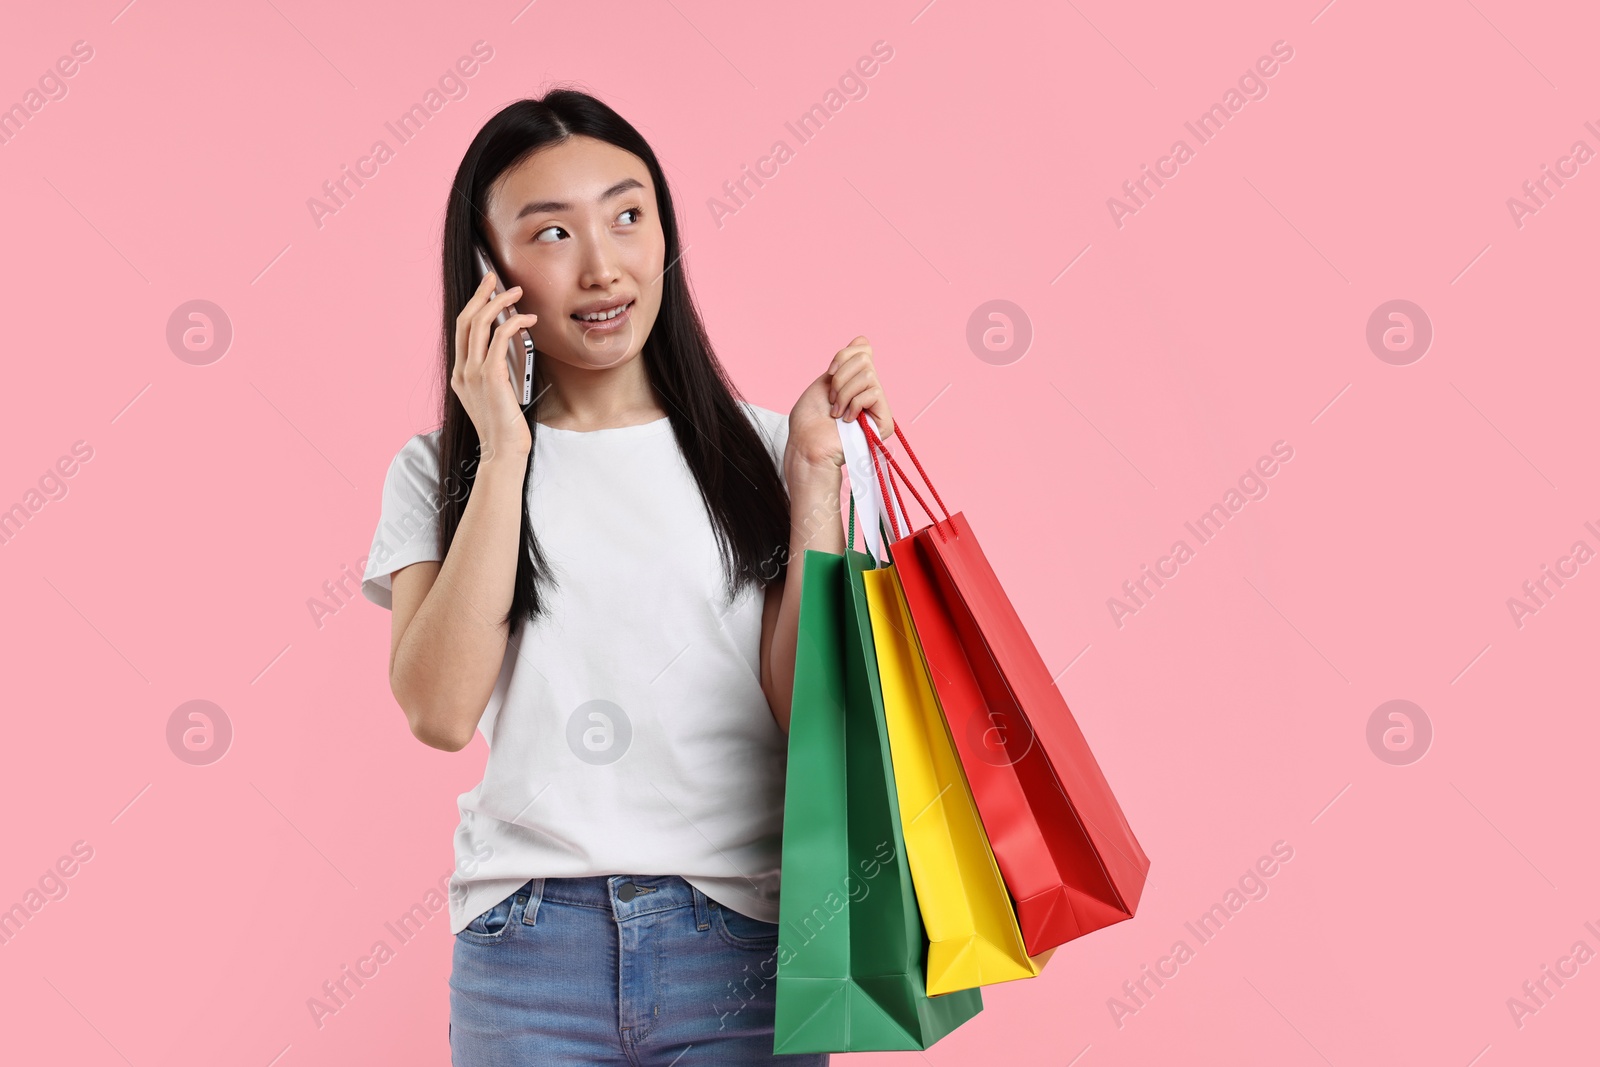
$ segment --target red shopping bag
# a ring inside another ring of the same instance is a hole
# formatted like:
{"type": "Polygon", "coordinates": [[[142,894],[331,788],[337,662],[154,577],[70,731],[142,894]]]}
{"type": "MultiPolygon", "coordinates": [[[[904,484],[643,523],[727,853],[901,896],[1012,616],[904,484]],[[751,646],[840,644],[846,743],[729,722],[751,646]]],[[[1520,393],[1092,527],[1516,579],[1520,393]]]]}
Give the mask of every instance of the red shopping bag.
{"type": "Polygon", "coordinates": [[[1027,952],[1032,955],[1134,915],[1150,865],[1084,736],[961,512],[950,515],[897,424],[896,434],[946,518],[937,520],[868,422],[862,420],[894,538],[889,547],[942,708],[1003,877],[1015,904],[1027,952]],[[888,496],[900,502],[896,473],[931,521],[917,532],[902,531],[888,496]],[[886,481],[882,459],[892,472],[886,481]]]}

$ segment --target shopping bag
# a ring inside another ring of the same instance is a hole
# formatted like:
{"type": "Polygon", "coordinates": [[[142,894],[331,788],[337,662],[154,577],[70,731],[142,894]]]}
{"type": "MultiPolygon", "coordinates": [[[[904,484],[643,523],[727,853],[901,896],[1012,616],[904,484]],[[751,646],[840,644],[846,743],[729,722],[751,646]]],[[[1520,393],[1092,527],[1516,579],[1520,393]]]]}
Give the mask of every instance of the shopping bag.
{"type": "Polygon", "coordinates": [[[930,1046],[983,1008],[979,991],[971,988],[930,999],[925,984],[927,945],[905,851],[881,706],[869,614],[858,574],[871,566],[870,556],[847,548],[843,556],[808,549],[804,555],[787,767],[780,892],[780,921],[774,1038],[774,1053],[920,1050],[930,1046]]]}
{"type": "Polygon", "coordinates": [[[927,984],[930,995],[1037,976],[1054,949],[1029,957],[1007,892],[939,706],[894,566],[885,565],[862,573],[870,614],[906,854],[929,944],[927,984]]]}
{"type": "Polygon", "coordinates": [[[931,522],[913,533],[896,527],[889,549],[950,732],[1004,880],[1013,899],[1027,951],[1033,955],[1134,915],[1150,865],[1088,744],[993,571],[963,513],[950,514],[897,425],[898,437],[945,517],[938,520],[868,423],[861,423],[876,464],[879,493],[897,500],[901,483],[919,503],[931,522]]]}

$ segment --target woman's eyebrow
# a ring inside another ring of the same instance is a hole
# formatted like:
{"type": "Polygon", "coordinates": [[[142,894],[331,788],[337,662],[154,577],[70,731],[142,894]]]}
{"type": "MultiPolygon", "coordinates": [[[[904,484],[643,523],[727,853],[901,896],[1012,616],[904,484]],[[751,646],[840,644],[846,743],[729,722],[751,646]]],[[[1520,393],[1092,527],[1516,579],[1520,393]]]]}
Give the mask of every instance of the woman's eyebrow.
{"type": "MultiPolygon", "coordinates": [[[[571,204],[563,201],[541,201],[527,204],[516,214],[515,220],[530,214],[544,212],[561,212],[571,210],[571,204]]],[[[597,201],[603,202],[632,189],[644,189],[643,183],[631,176],[616,183],[604,191],[597,201]]]]}

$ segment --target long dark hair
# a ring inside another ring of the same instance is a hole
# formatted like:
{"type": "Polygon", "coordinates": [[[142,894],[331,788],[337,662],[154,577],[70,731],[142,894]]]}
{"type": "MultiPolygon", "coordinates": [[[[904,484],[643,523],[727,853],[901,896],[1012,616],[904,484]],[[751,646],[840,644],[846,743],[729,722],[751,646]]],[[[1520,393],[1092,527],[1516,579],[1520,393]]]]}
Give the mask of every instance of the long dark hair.
{"type": "MultiPolygon", "coordinates": [[[[479,284],[472,242],[490,247],[484,199],[494,181],[535,151],[573,136],[587,136],[622,148],[645,162],[655,187],[658,215],[665,239],[665,270],[660,312],[640,353],[650,381],[665,406],[680,449],[696,481],[718,539],[729,602],[750,581],[764,588],[783,572],[790,527],[788,496],[774,461],[735,397],[742,399],[714,354],[684,275],[678,225],[666,178],[651,147],[633,126],[603,102],[579,90],[559,89],[506,106],[486,123],[468,147],[452,184],[443,233],[442,410],[439,475],[441,549],[447,553],[470,497],[480,446],[477,430],[451,386],[456,317],[479,284]]],[[[505,621],[514,637],[525,620],[542,613],[541,583],[555,583],[531,525],[526,488],[522,499],[521,540],[512,601],[505,621]]],[[[531,434],[538,435],[533,403],[523,412],[531,434]]],[[[530,448],[525,488],[530,481],[535,450],[530,448]]]]}

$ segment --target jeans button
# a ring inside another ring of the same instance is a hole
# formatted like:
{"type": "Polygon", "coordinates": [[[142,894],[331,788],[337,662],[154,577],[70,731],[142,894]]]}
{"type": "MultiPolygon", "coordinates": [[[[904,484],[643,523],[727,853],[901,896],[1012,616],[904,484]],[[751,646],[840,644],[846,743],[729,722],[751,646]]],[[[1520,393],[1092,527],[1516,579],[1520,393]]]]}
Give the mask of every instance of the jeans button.
{"type": "Polygon", "coordinates": [[[626,882],[621,885],[618,890],[617,895],[620,900],[626,903],[631,901],[637,894],[637,888],[632,882],[626,882]]]}

